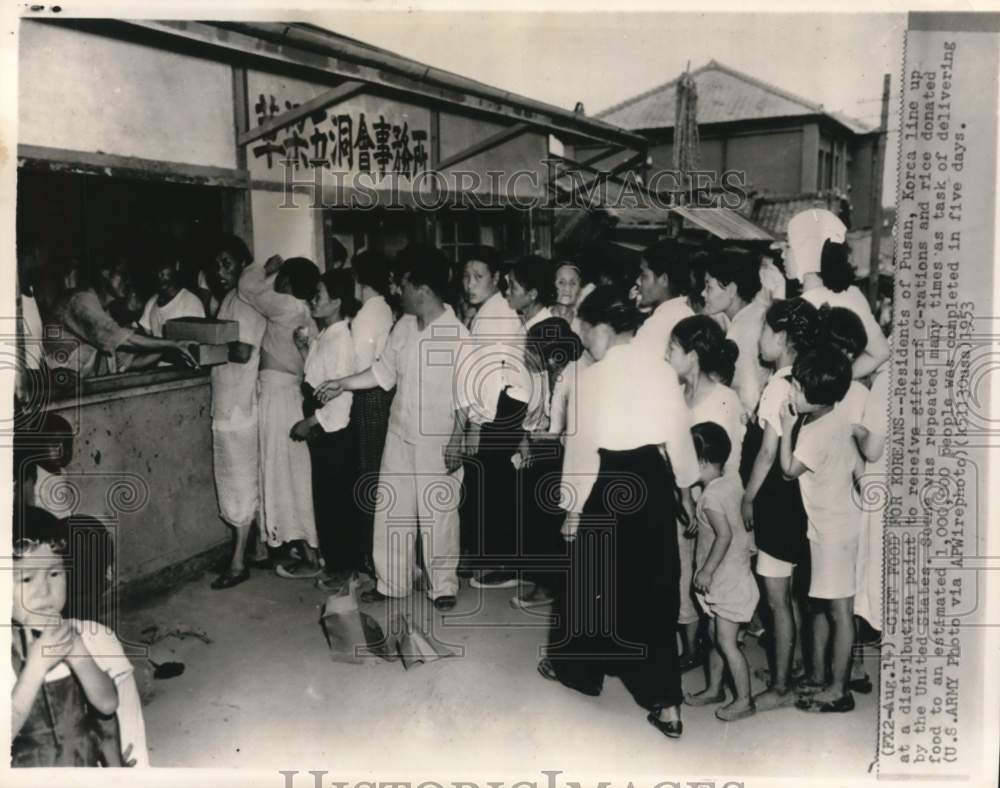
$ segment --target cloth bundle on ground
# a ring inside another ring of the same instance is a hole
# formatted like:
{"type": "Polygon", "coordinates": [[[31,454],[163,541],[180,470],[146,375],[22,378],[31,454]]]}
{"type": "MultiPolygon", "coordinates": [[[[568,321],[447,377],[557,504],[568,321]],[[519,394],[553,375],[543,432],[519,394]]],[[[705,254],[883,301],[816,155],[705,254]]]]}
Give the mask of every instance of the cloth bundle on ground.
{"type": "Polygon", "coordinates": [[[420,624],[414,624],[408,616],[397,612],[390,613],[386,633],[373,617],[358,608],[358,595],[360,582],[356,575],[337,592],[328,597],[321,610],[320,622],[334,661],[357,664],[374,656],[388,662],[401,660],[405,669],[449,656],[457,656],[457,651],[437,641],[420,624]]]}

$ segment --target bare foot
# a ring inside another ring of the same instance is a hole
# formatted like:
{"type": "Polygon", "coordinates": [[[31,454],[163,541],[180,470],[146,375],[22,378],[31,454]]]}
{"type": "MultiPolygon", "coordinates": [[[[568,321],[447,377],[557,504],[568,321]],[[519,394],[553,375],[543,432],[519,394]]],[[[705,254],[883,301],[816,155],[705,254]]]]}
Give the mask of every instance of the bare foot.
{"type": "Polygon", "coordinates": [[[835,687],[829,687],[821,691],[814,693],[809,696],[810,700],[815,703],[833,702],[841,699],[846,693],[835,687]]]}
{"type": "Polygon", "coordinates": [[[754,702],[759,711],[765,711],[794,705],[797,696],[794,692],[786,688],[782,689],[774,687],[770,687],[766,690],[753,698],[754,702]]]}
{"type": "Polygon", "coordinates": [[[692,706],[704,706],[719,703],[725,701],[725,695],[721,687],[716,689],[706,687],[706,689],[700,692],[687,695],[684,700],[685,704],[692,706]]]}

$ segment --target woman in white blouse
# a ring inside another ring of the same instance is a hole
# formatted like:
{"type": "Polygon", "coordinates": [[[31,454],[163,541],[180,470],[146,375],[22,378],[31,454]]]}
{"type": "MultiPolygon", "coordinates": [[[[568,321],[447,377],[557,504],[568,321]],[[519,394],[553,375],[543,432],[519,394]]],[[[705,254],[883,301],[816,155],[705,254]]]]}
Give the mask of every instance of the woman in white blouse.
{"type": "Polygon", "coordinates": [[[311,314],[321,332],[310,341],[300,333],[296,335],[296,343],[305,356],[304,375],[304,410],[306,417],[294,425],[291,431],[292,440],[308,440],[312,466],[312,490],[317,536],[327,575],[338,587],[337,576],[362,568],[364,549],[360,539],[357,512],[353,497],[355,452],[353,431],[349,429],[353,393],[348,392],[323,404],[317,401],[312,392],[323,382],[353,375],[356,369],[355,350],[347,320],[357,313],[358,304],[354,296],[354,282],[349,272],[338,268],[323,274],[311,303],[311,314]]]}
{"type": "MultiPolygon", "coordinates": [[[[373,251],[361,251],[352,260],[356,294],[361,303],[360,309],[351,322],[351,335],[354,343],[355,367],[352,373],[369,369],[381,356],[395,321],[393,312],[387,301],[390,290],[390,265],[383,256],[373,251]]],[[[390,409],[395,389],[387,391],[377,386],[373,388],[354,392],[351,408],[351,428],[353,433],[358,467],[352,479],[359,480],[365,489],[375,489],[387,432],[390,409]]],[[[371,574],[375,570],[371,554],[374,513],[369,506],[360,513],[360,541],[364,552],[362,558],[364,566],[371,574]]]]}
{"type": "Polygon", "coordinates": [[[563,533],[573,542],[566,586],[558,601],[548,656],[537,666],[541,675],[588,695],[599,695],[605,675],[618,675],[641,707],[649,710],[648,721],[669,738],[680,738],[682,696],[675,630],[678,608],[679,558],[674,520],[687,518],[691,500],[686,489],[698,480],[699,469],[690,431],[690,418],[676,375],[660,354],[632,341],[639,319],[637,308],[619,289],[600,287],[580,307],[582,339],[596,362],[579,377],[576,404],[579,414],[578,432],[568,438],[563,471],[563,507],[567,512],[563,533]]]}
{"type": "Polygon", "coordinates": [[[462,363],[462,375],[469,388],[464,399],[469,403],[466,472],[464,483],[466,497],[461,518],[463,553],[482,558],[484,572],[469,582],[475,588],[509,588],[517,585],[513,569],[518,551],[516,477],[511,459],[524,435],[523,424],[529,400],[533,391],[524,366],[524,325],[501,291],[501,261],[495,248],[484,245],[471,248],[465,256],[463,283],[465,299],[477,311],[470,325],[471,341],[462,363]]]}

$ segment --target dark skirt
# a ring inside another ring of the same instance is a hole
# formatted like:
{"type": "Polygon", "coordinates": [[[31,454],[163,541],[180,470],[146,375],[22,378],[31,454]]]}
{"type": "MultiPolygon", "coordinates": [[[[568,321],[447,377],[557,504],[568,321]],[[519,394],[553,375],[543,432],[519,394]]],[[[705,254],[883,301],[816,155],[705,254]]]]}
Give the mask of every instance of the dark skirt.
{"type": "Polygon", "coordinates": [[[675,625],[679,608],[679,560],[675,526],[677,506],[673,473],[656,446],[646,446],[626,451],[600,450],[600,472],[583,511],[578,534],[572,545],[568,589],[557,595],[556,623],[552,631],[548,653],[559,680],[567,686],[592,695],[600,691],[605,675],[618,675],[639,705],[647,709],[677,705],[683,701],[675,625]]]}
{"type": "Polygon", "coordinates": [[[520,470],[517,494],[519,504],[519,521],[523,551],[524,577],[549,591],[564,587],[568,564],[567,545],[560,532],[565,513],[559,507],[559,498],[563,453],[562,443],[556,438],[548,439],[536,439],[531,442],[531,460],[529,465],[520,470]]]}
{"type": "Polygon", "coordinates": [[[373,535],[374,507],[364,502],[371,501],[370,493],[377,483],[387,432],[390,409],[395,390],[386,391],[377,387],[372,389],[356,391],[353,397],[350,428],[353,432],[357,460],[355,475],[358,486],[354,497],[359,503],[359,538],[366,562],[370,567],[373,535]]]}
{"type": "MultiPolygon", "coordinates": [[[[757,548],[780,560],[799,565],[809,562],[809,550],[807,538],[807,518],[802,499],[798,480],[786,480],[781,469],[780,460],[776,457],[754,501],[754,534],[757,548]]],[[[745,484],[749,478],[754,462],[763,442],[763,431],[756,421],[752,420],[747,426],[743,446],[741,473],[745,484]]],[[[793,432],[793,443],[799,428],[798,423],[793,432]]]]}
{"type": "Polygon", "coordinates": [[[519,509],[517,472],[511,461],[524,435],[523,422],[526,406],[503,392],[499,397],[494,421],[481,426],[478,454],[465,462],[467,474],[463,480],[464,490],[464,503],[461,511],[463,552],[472,559],[469,563],[487,569],[511,568],[517,565],[524,547],[518,544],[518,513],[519,509]]]}
{"type": "Polygon", "coordinates": [[[361,514],[355,500],[354,487],[356,476],[355,436],[349,426],[336,432],[319,434],[309,439],[309,447],[312,463],[312,482],[316,529],[319,547],[327,568],[331,570],[359,570],[363,568],[364,555],[371,550],[371,543],[364,541],[361,514]]]}

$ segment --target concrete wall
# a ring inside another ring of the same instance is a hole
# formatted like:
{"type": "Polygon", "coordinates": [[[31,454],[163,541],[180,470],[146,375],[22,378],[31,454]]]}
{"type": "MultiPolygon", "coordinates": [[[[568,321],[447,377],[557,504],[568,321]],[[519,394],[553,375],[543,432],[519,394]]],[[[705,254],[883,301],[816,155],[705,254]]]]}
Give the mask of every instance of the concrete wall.
{"type": "Polygon", "coordinates": [[[322,270],[325,264],[322,231],[321,209],[312,207],[311,196],[297,193],[288,198],[280,191],[253,190],[251,194],[254,251],[256,260],[264,261],[275,253],[287,259],[296,256],[304,256],[316,262],[322,270]]]}
{"type": "Polygon", "coordinates": [[[235,167],[231,69],[228,65],[39,22],[24,21],[20,24],[19,101],[19,143],[77,151],[96,152],[200,165],[235,167]]]}
{"type": "MultiPolygon", "coordinates": [[[[720,173],[726,170],[746,171],[748,185],[755,189],[776,194],[798,193],[801,176],[801,134],[797,129],[789,131],[734,135],[723,138],[702,138],[699,148],[700,159],[699,168],[720,173]]],[[[671,143],[662,143],[651,147],[653,162],[652,172],[673,169],[673,147],[671,143]]]]}
{"type": "MultiPolygon", "coordinates": [[[[476,174],[480,183],[471,190],[482,193],[498,193],[503,196],[515,195],[519,198],[544,195],[549,172],[541,162],[548,156],[549,144],[547,134],[527,132],[498,146],[456,164],[454,168],[444,169],[450,190],[475,181],[462,179],[456,173],[463,171],[476,174]],[[491,178],[490,172],[499,173],[491,178]]],[[[504,129],[504,125],[473,118],[442,112],[439,125],[442,160],[462,151],[504,129]]],[[[469,191],[468,185],[463,191],[469,191]]]]}
{"type": "Polygon", "coordinates": [[[773,133],[765,133],[732,137],[727,140],[727,168],[731,170],[744,170],[747,175],[747,185],[757,190],[775,194],[791,194],[797,192],[801,181],[802,135],[798,130],[773,133]]]}
{"type": "Polygon", "coordinates": [[[100,402],[56,408],[76,429],[72,462],[66,470],[69,493],[76,513],[110,518],[115,536],[118,582],[127,582],[185,560],[228,539],[228,530],[219,518],[213,479],[210,421],[210,389],[206,376],[182,383],[182,388],[167,389],[168,384],[116,394],[100,402]]]}

